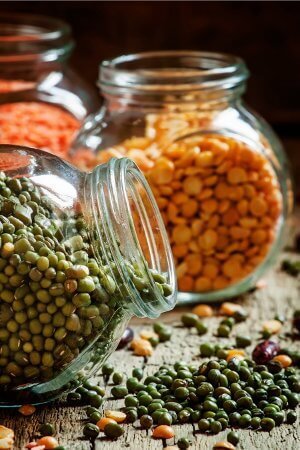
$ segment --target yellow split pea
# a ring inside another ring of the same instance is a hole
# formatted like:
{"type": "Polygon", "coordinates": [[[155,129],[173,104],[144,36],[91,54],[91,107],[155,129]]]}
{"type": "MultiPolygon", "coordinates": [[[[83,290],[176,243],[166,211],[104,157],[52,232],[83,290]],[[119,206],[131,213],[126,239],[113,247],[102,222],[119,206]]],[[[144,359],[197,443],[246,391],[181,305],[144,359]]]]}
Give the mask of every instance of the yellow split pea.
{"type": "Polygon", "coordinates": [[[265,156],[257,153],[245,144],[229,137],[216,135],[196,136],[180,140],[170,145],[168,139],[164,140],[164,133],[170,137],[170,126],[176,122],[182,129],[189,124],[195,125],[205,117],[197,117],[194,122],[191,113],[181,124],[179,116],[168,119],[164,114],[163,122],[159,122],[159,117],[146,119],[146,136],[142,138],[132,138],[113,148],[99,152],[97,163],[105,162],[117,153],[121,156],[128,156],[135,160],[148,179],[162,214],[169,236],[177,268],[178,286],[181,291],[205,292],[223,289],[241,280],[251,274],[267,255],[276,235],[276,229],[282,208],[282,199],[279,186],[273,170],[265,156]]]}

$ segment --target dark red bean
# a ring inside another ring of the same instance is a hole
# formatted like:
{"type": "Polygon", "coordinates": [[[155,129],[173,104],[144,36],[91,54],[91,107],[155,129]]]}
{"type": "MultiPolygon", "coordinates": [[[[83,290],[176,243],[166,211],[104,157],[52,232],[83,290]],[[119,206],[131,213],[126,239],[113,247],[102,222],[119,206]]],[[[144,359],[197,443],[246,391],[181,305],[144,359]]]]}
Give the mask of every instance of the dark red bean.
{"type": "Polygon", "coordinates": [[[127,345],[132,341],[134,337],[134,333],[132,329],[129,327],[127,327],[124,332],[122,337],[118,345],[117,349],[121,349],[125,347],[127,345]]]}
{"type": "Polygon", "coordinates": [[[276,341],[267,340],[258,344],[254,349],[252,355],[254,361],[258,364],[265,364],[271,360],[274,356],[276,356],[280,349],[279,345],[276,341]]]}

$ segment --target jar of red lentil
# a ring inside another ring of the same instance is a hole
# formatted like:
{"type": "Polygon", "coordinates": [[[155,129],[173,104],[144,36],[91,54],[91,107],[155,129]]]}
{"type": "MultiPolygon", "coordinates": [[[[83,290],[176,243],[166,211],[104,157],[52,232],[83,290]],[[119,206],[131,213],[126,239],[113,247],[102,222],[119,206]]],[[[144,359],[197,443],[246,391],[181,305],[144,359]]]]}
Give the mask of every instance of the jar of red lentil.
{"type": "Polygon", "coordinates": [[[70,145],[87,113],[93,111],[98,107],[97,96],[93,90],[74,73],[67,64],[74,46],[70,28],[67,24],[58,20],[46,17],[29,15],[13,15],[0,15],[0,143],[30,146],[43,149],[62,156],[66,156],[70,145]]]}
{"type": "Polygon", "coordinates": [[[235,296],[253,287],[265,271],[273,263],[282,243],[284,226],[292,201],[290,178],[285,154],[278,139],[268,124],[245,106],[241,97],[245,90],[248,71],[244,61],[237,57],[223,54],[196,52],[154,52],[119,57],[101,64],[99,82],[104,101],[102,109],[85,123],[78,136],[72,151],[73,161],[82,167],[89,168],[112,157],[128,156],[134,160],[145,173],[154,193],[166,225],[176,264],[180,300],[185,302],[202,300],[211,301],[235,296]]]}

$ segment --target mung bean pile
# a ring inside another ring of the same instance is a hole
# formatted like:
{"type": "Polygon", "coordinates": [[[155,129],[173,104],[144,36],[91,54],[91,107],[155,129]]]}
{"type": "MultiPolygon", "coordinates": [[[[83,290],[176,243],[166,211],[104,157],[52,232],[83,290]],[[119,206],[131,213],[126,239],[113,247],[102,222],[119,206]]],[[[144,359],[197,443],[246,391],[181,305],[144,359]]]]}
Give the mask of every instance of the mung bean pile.
{"type": "MultiPolygon", "coordinates": [[[[111,320],[116,320],[116,327],[122,311],[126,306],[124,290],[112,263],[96,261],[83,217],[79,212],[76,216],[57,211],[42,190],[27,178],[12,179],[1,172],[0,177],[0,384],[3,388],[28,382],[49,380],[59,371],[77,357],[83,348],[97,338],[111,320]]],[[[133,281],[145,301],[153,299],[153,290],[146,284],[140,269],[126,262],[133,281]]],[[[153,276],[160,289],[166,296],[172,292],[163,276],[153,272],[153,276]]],[[[102,337],[108,341],[111,337],[108,332],[102,337]]]]}
{"type": "MultiPolygon", "coordinates": [[[[234,357],[228,361],[220,356],[203,363],[199,366],[189,364],[185,362],[176,362],[173,367],[167,366],[162,366],[153,375],[143,378],[142,371],[127,379],[126,385],[118,385],[111,389],[111,394],[116,398],[125,398],[125,406],[123,410],[128,416],[126,421],[134,421],[140,418],[141,427],[150,428],[153,424],[162,425],[170,425],[178,423],[194,422],[198,424],[199,431],[215,434],[230,426],[237,426],[241,428],[263,429],[268,431],[284,422],[293,423],[296,416],[293,410],[299,402],[300,383],[294,367],[282,368],[281,364],[271,364],[267,365],[257,364],[250,358],[241,359],[234,357]],[[285,410],[289,410],[285,415],[285,410]]],[[[206,357],[209,349],[210,356],[219,355],[223,356],[227,352],[218,346],[210,344],[203,344],[202,351],[206,357]]]]}
{"type": "MultiPolygon", "coordinates": [[[[125,432],[124,423],[132,424],[135,430],[145,430],[149,438],[166,440],[174,438],[175,446],[164,447],[169,450],[187,449],[194,444],[192,435],[177,437],[178,425],[193,424],[193,434],[215,435],[228,428],[225,440],[213,444],[213,450],[234,450],[240,441],[239,429],[261,430],[268,432],[283,423],[295,424],[297,417],[296,408],[299,403],[300,382],[298,368],[300,359],[299,352],[286,349],[281,347],[278,333],[281,329],[278,324],[287,322],[283,316],[276,315],[275,318],[262,322],[262,330],[260,336],[265,339],[264,334],[266,330],[273,336],[257,343],[252,352],[252,357],[248,356],[245,349],[252,345],[252,338],[246,335],[235,334],[235,345],[229,342],[202,342],[199,347],[202,360],[193,362],[179,361],[172,365],[163,365],[149,374],[148,366],[133,368],[128,378],[123,372],[116,371],[113,364],[107,363],[101,367],[105,388],[94,384],[80,376],[81,386],[67,395],[67,405],[85,406],[87,418],[82,429],[84,437],[92,441],[102,436],[112,440],[120,438],[125,432]],[[118,409],[110,405],[110,409],[102,409],[105,403],[106,387],[109,388],[111,398],[118,402],[118,409]]],[[[147,346],[142,346],[156,338],[154,347],[169,341],[176,328],[161,322],[153,322],[153,330],[143,328],[135,338],[127,342],[134,354],[146,358],[145,364],[149,355],[147,346]]],[[[205,335],[204,320],[215,315],[212,306],[200,304],[181,316],[181,324],[193,334],[205,335]]],[[[228,326],[230,330],[239,322],[247,320],[248,313],[241,305],[225,301],[218,310],[221,317],[219,326],[228,326]]],[[[54,426],[46,421],[39,426],[35,441],[31,442],[26,448],[34,448],[44,439],[53,439],[54,426]]],[[[25,405],[19,411],[24,415],[32,415],[36,409],[30,405],[25,405]]],[[[292,322],[292,332],[298,333],[293,320],[300,312],[295,310],[292,322]]],[[[132,338],[134,332],[125,334],[132,338]]],[[[214,335],[219,336],[219,327],[214,335]]],[[[62,450],[66,447],[57,447],[62,450]]]]}
{"type": "MultiPolygon", "coordinates": [[[[110,390],[111,396],[117,400],[124,399],[124,406],[117,410],[105,410],[103,414],[98,407],[87,407],[88,422],[83,429],[84,436],[95,440],[101,431],[110,439],[116,439],[124,434],[123,422],[132,423],[141,428],[149,431],[154,439],[170,439],[175,437],[174,424],[194,423],[194,432],[214,435],[228,428],[269,431],[283,423],[292,424],[296,422],[297,416],[295,409],[299,403],[300,383],[298,370],[299,358],[297,352],[290,352],[280,346],[279,342],[269,337],[278,333],[281,329],[283,318],[276,315],[274,319],[262,322],[261,336],[268,339],[257,343],[250,358],[244,349],[253,344],[250,336],[236,334],[235,345],[204,342],[200,344],[200,356],[206,360],[202,363],[179,361],[172,365],[163,365],[153,374],[145,376],[143,368],[134,368],[128,379],[122,372],[116,372],[112,364],[105,364],[101,370],[105,381],[113,384],[110,390]]],[[[215,335],[227,338],[235,324],[247,320],[247,311],[237,304],[226,302],[221,305],[219,312],[228,316],[221,319],[215,335]],[[224,333],[220,332],[224,326],[224,333]]],[[[202,318],[213,316],[213,309],[207,305],[197,305],[192,312],[185,313],[180,317],[183,326],[202,335],[208,332],[202,318]]],[[[78,402],[103,403],[102,391],[87,382],[74,393],[69,394],[68,399],[78,402]]],[[[170,339],[171,327],[157,321],[153,326],[153,331],[141,330],[139,338],[135,338],[130,344],[135,354],[147,357],[147,352],[136,352],[136,345],[142,346],[143,342],[153,340],[153,332],[159,342],[161,332],[168,328],[170,339]]],[[[240,440],[238,430],[228,430],[227,440],[216,443],[213,449],[234,449],[240,440]]],[[[182,437],[177,440],[177,448],[189,448],[191,443],[188,437],[182,437]]]]}

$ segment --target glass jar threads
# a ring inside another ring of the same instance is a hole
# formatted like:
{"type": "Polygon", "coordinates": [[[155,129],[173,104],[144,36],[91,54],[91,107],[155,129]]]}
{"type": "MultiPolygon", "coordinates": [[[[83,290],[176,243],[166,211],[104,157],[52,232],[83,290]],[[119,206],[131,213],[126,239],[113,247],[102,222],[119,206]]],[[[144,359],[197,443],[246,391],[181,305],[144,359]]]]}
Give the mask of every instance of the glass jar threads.
{"type": "Polygon", "coordinates": [[[65,157],[83,119],[98,106],[97,99],[92,90],[68,67],[67,63],[74,46],[70,28],[67,24],[58,20],[46,17],[29,15],[4,15],[0,14],[0,143],[23,145],[44,149],[65,157]]]}
{"type": "Polygon", "coordinates": [[[291,186],[286,158],[280,143],[269,126],[243,104],[241,97],[244,92],[248,71],[243,60],[229,55],[199,52],[154,52],[119,57],[101,64],[99,84],[104,98],[104,104],[101,110],[84,124],[73,147],[74,163],[87,168],[113,157],[127,156],[133,159],[144,172],[152,188],[166,224],[176,264],[180,297],[183,301],[216,300],[237,295],[252,287],[274,260],[282,241],[282,234],[286,217],[291,207],[291,186]]]}
{"type": "Polygon", "coordinates": [[[20,147],[0,145],[1,170],[0,177],[0,385],[1,398],[0,406],[14,406],[24,403],[41,403],[52,399],[79,383],[78,377],[89,377],[95,372],[111,352],[115,349],[129,319],[133,314],[153,318],[174,306],[176,289],[175,274],[171,252],[162,220],[148,184],[133,162],[127,159],[113,159],[107,164],[98,167],[88,174],[79,171],[56,156],[41,151],[20,147]],[[11,166],[12,156],[16,164],[11,166]]]}

